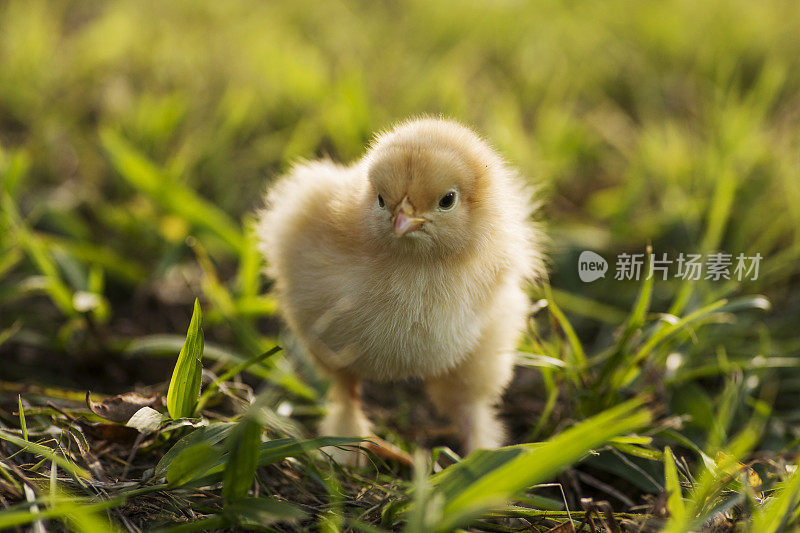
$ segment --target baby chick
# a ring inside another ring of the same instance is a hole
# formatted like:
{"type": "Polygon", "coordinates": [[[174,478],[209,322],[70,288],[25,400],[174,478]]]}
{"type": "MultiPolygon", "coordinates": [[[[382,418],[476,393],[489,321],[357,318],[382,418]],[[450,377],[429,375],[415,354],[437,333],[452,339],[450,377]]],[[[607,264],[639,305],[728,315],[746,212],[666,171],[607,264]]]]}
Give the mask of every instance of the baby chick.
{"type": "Polygon", "coordinates": [[[326,160],[300,163],[270,189],[259,221],[258,235],[282,314],[292,331],[332,379],[320,432],[327,435],[363,437],[371,434],[370,424],[361,407],[360,384],[362,379],[384,381],[421,377],[435,406],[456,423],[465,451],[502,446],[505,436],[494,407],[512,376],[515,346],[525,325],[530,304],[523,285],[544,275],[541,232],[530,219],[535,206],[523,179],[487,144],[472,131],[454,121],[426,118],[407,121],[377,136],[362,160],[346,167],[326,160]]]}

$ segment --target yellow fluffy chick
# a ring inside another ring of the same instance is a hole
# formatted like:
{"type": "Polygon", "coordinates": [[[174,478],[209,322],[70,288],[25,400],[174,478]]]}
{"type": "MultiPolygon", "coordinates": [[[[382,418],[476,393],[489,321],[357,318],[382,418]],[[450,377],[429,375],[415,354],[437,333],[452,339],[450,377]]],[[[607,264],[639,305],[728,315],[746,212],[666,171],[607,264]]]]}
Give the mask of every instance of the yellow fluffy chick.
{"type": "Polygon", "coordinates": [[[270,189],[258,226],[261,251],[265,254],[280,308],[288,326],[333,380],[327,397],[328,410],[319,430],[324,435],[369,437],[371,430],[360,401],[361,379],[383,381],[422,378],[434,405],[456,423],[465,451],[502,446],[505,436],[494,407],[512,376],[515,346],[526,323],[529,305],[523,286],[544,274],[540,232],[530,218],[535,205],[523,180],[496,152],[469,129],[453,121],[416,118],[378,135],[363,159],[346,167],[326,160],[299,164],[270,189]]]}

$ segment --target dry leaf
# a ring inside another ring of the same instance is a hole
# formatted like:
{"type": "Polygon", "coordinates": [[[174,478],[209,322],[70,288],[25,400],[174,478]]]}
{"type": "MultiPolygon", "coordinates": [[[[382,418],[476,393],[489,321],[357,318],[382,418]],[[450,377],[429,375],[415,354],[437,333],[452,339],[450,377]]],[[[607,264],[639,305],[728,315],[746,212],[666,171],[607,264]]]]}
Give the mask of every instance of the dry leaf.
{"type": "MultiPolygon", "coordinates": [[[[737,462],[734,464],[728,465],[724,470],[725,474],[737,475],[746,468],[748,481],[749,485],[755,489],[761,488],[762,481],[754,469],[747,467],[744,463],[737,462]]],[[[719,467],[730,460],[731,456],[721,451],[718,451],[715,459],[715,465],[719,467]]]]}
{"type": "Polygon", "coordinates": [[[143,407],[155,407],[160,401],[160,396],[147,397],[135,392],[130,392],[112,397],[106,399],[100,402],[93,402],[90,397],[90,392],[86,392],[86,401],[87,405],[92,412],[104,419],[123,424],[127,423],[133,415],[143,407]]]}
{"type": "Polygon", "coordinates": [[[80,425],[84,432],[90,437],[94,439],[122,443],[129,443],[134,441],[139,433],[136,429],[115,423],[95,423],[80,421],[80,425]]]}

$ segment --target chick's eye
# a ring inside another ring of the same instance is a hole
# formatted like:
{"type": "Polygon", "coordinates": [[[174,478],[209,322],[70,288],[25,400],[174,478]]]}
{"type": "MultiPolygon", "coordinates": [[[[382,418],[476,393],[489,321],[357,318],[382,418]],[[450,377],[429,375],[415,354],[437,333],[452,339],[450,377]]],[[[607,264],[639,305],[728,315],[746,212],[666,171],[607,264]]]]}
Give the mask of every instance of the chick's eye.
{"type": "Polygon", "coordinates": [[[385,203],[383,197],[380,195],[378,195],[378,203],[379,207],[383,208],[385,205],[385,203]]]}
{"type": "Polygon", "coordinates": [[[450,191],[443,196],[439,201],[438,205],[440,209],[444,210],[448,210],[452,208],[455,204],[456,200],[456,191],[450,191]]]}

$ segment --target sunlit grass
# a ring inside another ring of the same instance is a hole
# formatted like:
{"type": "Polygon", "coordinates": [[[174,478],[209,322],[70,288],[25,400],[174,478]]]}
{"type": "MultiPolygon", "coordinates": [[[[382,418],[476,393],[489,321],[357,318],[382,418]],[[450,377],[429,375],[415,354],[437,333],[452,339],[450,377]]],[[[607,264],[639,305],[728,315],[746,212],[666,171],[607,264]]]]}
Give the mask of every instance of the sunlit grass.
{"type": "Polygon", "coordinates": [[[632,520],[647,530],[687,531],[714,524],[770,532],[798,527],[800,484],[796,466],[799,432],[800,205],[800,4],[776,1],[520,3],[496,2],[315,3],[231,1],[227,2],[102,3],[11,1],[0,6],[0,529],[58,520],[74,531],[264,527],[428,531],[467,527],[493,531],[546,530],[558,524],[632,520]],[[311,437],[325,383],[281,334],[251,227],[267,182],[300,158],[327,156],[347,162],[359,157],[374,132],[418,113],[445,114],[473,125],[543,190],[543,219],[551,238],[549,283],[531,290],[536,310],[519,359],[530,377],[506,401],[537,406],[531,422],[518,429],[520,447],[476,454],[433,474],[458,458],[450,449],[424,450],[391,424],[377,429],[418,458],[414,471],[373,458],[371,475],[332,466],[318,448],[355,442],[311,437]],[[174,419],[146,432],[102,420],[84,405],[74,378],[91,381],[95,365],[175,363],[185,342],[192,347],[191,387],[170,386],[170,374],[156,376],[174,419]],[[763,259],[757,280],[613,280],[613,272],[590,284],[579,281],[575,266],[581,250],[594,250],[613,263],[617,253],[760,253],[763,259]],[[186,335],[195,298],[202,304],[204,345],[196,328],[186,335]],[[133,512],[140,502],[173,501],[144,519],[133,512]],[[96,432],[127,432],[128,441],[106,444],[96,432]],[[615,514],[602,517],[602,499],[608,499],[615,514]],[[581,508],[583,493],[595,499],[581,508]]]}

